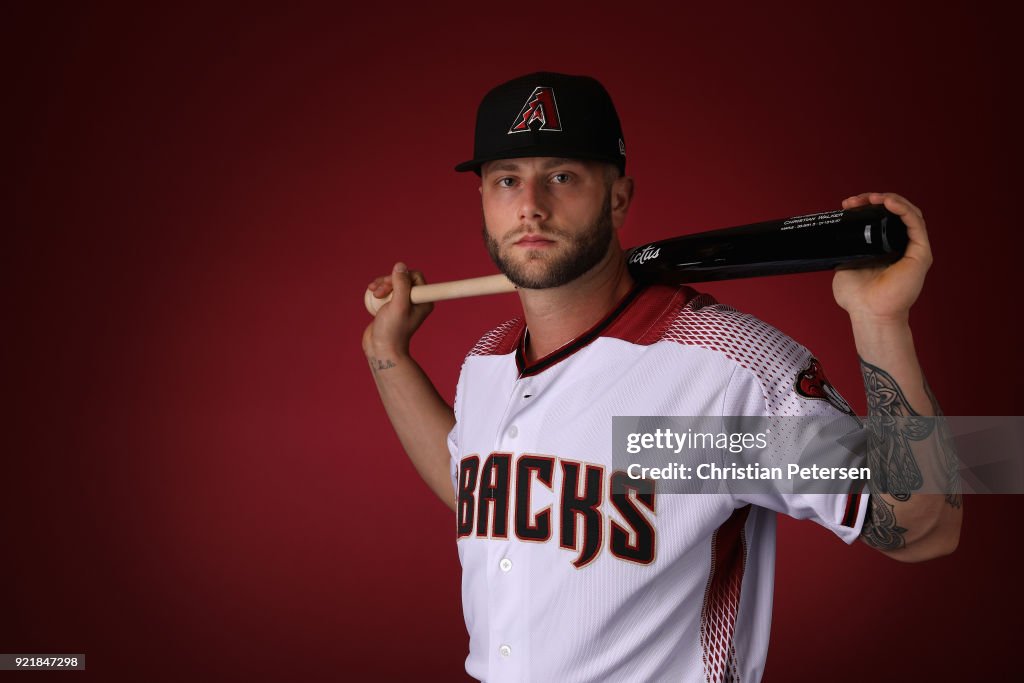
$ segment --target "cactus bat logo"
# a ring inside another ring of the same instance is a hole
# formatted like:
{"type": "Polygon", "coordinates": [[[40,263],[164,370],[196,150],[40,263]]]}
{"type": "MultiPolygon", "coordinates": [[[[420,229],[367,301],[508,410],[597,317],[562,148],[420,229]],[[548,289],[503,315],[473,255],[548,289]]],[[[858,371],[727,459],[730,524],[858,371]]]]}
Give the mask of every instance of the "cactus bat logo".
{"type": "Polygon", "coordinates": [[[507,134],[526,132],[533,130],[546,131],[562,131],[561,121],[553,89],[549,87],[536,87],[516,117],[510,129],[507,134]],[[532,123],[540,121],[539,127],[531,128],[532,123]]]}
{"type": "Polygon", "coordinates": [[[656,248],[652,245],[648,245],[640,249],[636,249],[631,255],[629,259],[629,264],[642,264],[646,262],[657,258],[660,254],[660,248],[656,248]]]}

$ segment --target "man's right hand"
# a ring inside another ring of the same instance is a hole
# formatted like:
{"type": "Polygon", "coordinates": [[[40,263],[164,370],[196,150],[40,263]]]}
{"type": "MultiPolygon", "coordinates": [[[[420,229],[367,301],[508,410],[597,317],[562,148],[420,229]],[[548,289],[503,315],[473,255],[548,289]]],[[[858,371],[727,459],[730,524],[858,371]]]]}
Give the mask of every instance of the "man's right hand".
{"type": "Polygon", "coordinates": [[[392,299],[381,307],[373,321],[365,329],[362,340],[363,350],[371,364],[398,356],[408,356],[411,337],[433,309],[433,303],[412,304],[410,298],[411,286],[426,284],[422,272],[416,271],[409,272],[404,263],[399,262],[395,264],[391,274],[379,277],[369,284],[368,288],[376,298],[382,299],[392,294],[392,299]]]}
{"type": "Polygon", "coordinates": [[[422,274],[417,271],[409,272],[403,263],[396,263],[390,275],[377,278],[368,287],[379,300],[392,294],[392,299],[383,305],[364,332],[362,344],[385,409],[398,437],[416,470],[431,489],[452,511],[456,510],[450,469],[451,459],[447,438],[456,422],[453,410],[441,396],[421,368],[409,354],[409,343],[412,336],[433,309],[433,303],[411,304],[410,292],[413,285],[426,284],[422,274]]]}

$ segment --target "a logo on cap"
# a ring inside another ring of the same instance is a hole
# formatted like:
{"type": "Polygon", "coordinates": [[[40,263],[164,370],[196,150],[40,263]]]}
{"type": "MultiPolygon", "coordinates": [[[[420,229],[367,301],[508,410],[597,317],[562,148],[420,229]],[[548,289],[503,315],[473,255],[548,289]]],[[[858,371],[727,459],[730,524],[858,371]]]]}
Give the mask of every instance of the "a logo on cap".
{"type": "Polygon", "coordinates": [[[508,133],[510,134],[531,131],[531,125],[536,121],[540,121],[540,126],[535,130],[562,131],[561,122],[553,90],[549,87],[536,87],[516,117],[508,133]]]}

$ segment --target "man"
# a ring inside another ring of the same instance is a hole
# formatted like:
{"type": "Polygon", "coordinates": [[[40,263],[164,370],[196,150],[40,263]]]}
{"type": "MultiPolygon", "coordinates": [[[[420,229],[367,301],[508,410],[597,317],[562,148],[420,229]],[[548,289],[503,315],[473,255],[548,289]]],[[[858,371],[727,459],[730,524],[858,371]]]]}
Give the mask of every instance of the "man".
{"type": "MultiPolygon", "coordinates": [[[[612,463],[611,421],[614,415],[845,415],[848,410],[808,350],[766,324],[686,287],[638,286],[626,269],[618,236],[633,198],[633,180],[625,175],[625,149],[618,117],[605,88],[591,78],[539,72],[504,83],[485,95],[478,111],[474,158],[455,168],[480,174],[485,243],[496,264],[518,287],[524,315],[487,333],[466,357],[452,410],[409,355],[409,339],[430,312],[431,304],[410,304],[409,289],[425,279],[401,264],[369,286],[378,298],[394,295],[364,332],[363,345],[385,407],[403,445],[422,478],[456,513],[465,618],[471,638],[466,670],[477,679],[492,681],[758,680],[766,657],[773,577],[775,512],[813,519],[849,543],[858,538],[899,560],[916,561],[949,553],[957,544],[961,515],[958,496],[910,494],[921,489],[923,474],[881,493],[807,496],[665,495],[630,481],[612,463]]],[[[844,209],[880,202],[904,219],[911,239],[904,258],[889,267],[835,273],[835,300],[849,313],[867,389],[870,417],[890,418],[873,431],[867,457],[872,469],[938,475],[950,471],[930,427],[909,434],[898,417],[940,415],[917,363],[907,317],[932,259],[920,210],[892,193],[865,193],[843,200],[844,209]]]]}

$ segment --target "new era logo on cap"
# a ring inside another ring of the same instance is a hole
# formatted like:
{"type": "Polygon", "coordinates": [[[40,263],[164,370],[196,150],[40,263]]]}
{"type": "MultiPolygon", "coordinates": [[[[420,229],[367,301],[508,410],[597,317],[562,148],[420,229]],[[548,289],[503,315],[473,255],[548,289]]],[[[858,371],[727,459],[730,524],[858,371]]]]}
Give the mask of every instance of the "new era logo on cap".
{"type": "Polygon", "coordinates": [[[527,99],[508,132],[510,134],[531,131],[531,124],[539,120],[542,124],[535,130],[561,131],[561,121],[553,88],[549,87],[536,87],[533,92],[527,99]]]}

